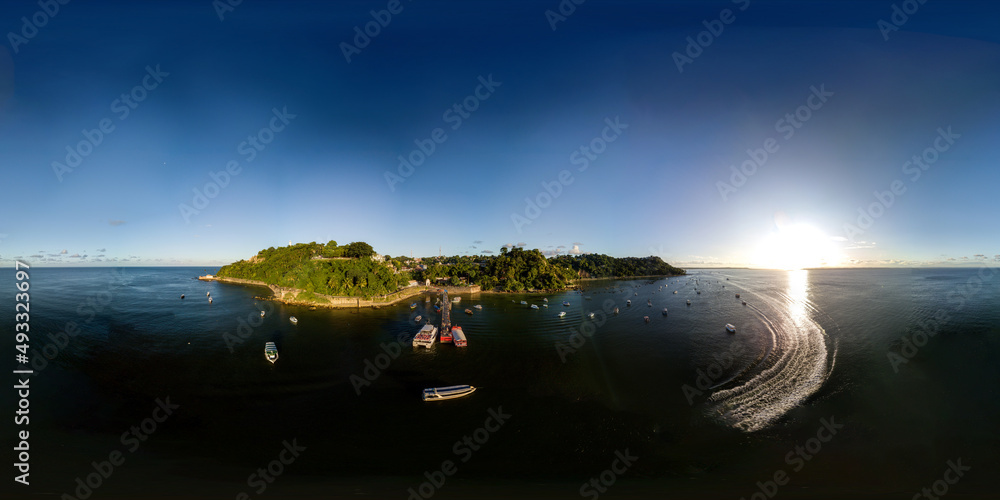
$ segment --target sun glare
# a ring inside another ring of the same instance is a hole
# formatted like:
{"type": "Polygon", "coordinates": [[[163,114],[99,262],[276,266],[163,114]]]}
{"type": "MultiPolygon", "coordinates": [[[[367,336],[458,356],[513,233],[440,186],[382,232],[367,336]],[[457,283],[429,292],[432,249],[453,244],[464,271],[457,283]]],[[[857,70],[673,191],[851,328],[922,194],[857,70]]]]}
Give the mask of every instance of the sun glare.
{"type": "Polygon", "coordinates": [[[812,226],[797,224],[784,227],[766,236],[757,247],[752,263],[754,267],[792,270],[815,267],[823,267],[837,265],[838,261],[836,249],[830,238],[812,226]]]}

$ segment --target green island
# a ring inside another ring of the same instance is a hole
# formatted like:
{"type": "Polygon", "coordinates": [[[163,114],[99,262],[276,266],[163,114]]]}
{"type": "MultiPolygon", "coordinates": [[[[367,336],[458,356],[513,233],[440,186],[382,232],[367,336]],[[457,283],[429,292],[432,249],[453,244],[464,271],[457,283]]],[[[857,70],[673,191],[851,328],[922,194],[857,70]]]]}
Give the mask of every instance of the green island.
{"type": "Polygon", "coordinates": [[[580,279],[649,277],[684,275],[685,271],[668,264],[657,256],[617,258],[599,254],[563,255],[547,258],[538,249],[526,250],[519,247],[502,247],[497,255],[483,255],[419,258],[381,256],[366,242],[355,242],[339,246],[335,240],[324,244],[313,242],[261,250],[254,257],[221,267],[215,276],[200,277],[220,281],[268,286],[275,294],[275,298],[284,302],[338,307],[343,306],[389,304],[422,292],[429,287],[465,287],[469,290],[488,292],[525,292],[565,290],[580,279]]]}

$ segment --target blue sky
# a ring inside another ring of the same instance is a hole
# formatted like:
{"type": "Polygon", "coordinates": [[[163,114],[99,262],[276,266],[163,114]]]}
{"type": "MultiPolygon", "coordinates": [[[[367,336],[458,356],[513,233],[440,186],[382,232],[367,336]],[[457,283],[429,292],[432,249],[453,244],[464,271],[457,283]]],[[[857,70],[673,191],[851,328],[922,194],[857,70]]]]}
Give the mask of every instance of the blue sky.
{"type": "MultiPolygon", "coordinates": [[[[681,266],[748,265],[958,265],[1000,260],[1000,227],[995,200],[1000,160],[1000,7],[990,2],[926,2],[890,32],[880,28],[904,2],[586,2],[558,20],[559,2],[400,2],[401,10],[347,61],[343,47],[390,2],[246,2],[219,16],[210,2],[69,3],[24,40],[8,35],[0,56],[0,147],[4,180],[0,202],[0,260],[19,258],[40,265],[217,265],[250,256],[263,247],[310,241],[368,241],[381,253],[424,255],[495,252],[506,243],[555,252],[595,252],[621,256],[654,254],[681,266]],[[52,167],[102,125],[110,129],[73,170],[52,167]],[[678,70],[677,59],[707,25],[722,31],[678,70]],[[773,152],[741,182],[732,172],[770,140],[773,152]],[[396,167],[422,143],[435,150],[405,178],[396,167]],[[211,183],[227,184],[202,206],[194,193],[211,183]],[[936,145],[926,170],[905,163],[936,145]],[[144,97],[125,116],[122,93],[144,97]],[[890,191],[894,181],[901,194],[878,201],[874,193],[890,191]],[[599,149],[583,168],[581,147],[599,149]],[[267,142],[249,154],[251,135],[267,142]],[[859,221],[859,209],[879,216],[859,221]],[[529,209],[526,198],[547,206],[529,209]],[[788,112],[800,127],[788,128],[788,112]]],[[[39,8],[35,2],[4,9],[0,29],[18,35],[39,8]]]]}

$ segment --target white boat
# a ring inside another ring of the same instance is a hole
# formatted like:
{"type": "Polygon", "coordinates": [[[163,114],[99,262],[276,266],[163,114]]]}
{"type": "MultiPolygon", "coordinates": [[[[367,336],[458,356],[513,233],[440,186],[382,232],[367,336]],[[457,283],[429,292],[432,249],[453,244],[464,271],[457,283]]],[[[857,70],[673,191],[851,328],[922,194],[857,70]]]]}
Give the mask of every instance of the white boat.
{"type": "Polygon", "coordinates": [[[619,314],[619,308],[617,307],[615,307],[614,311],[613,311],[615,315],[619,314]]]}
{"type": "Polygon", "coordinates": [[[206,296],[210,296],[210,291],[208,291],[207,293],[206,291],[206,296]]]}
{"type": "Polygon", "coordinates": [[[543,304],[542,307],[547,308],[548,308],[548,304],[543,304]]]}
{"type": "Polygon", "coordinates": [[[480,310],[484,307],[481,305],[476,305],[475,304],[474,309],[480,310]]]}
{"type": "Polygon", "coordinates": [[[652,305],[651,300],[648,300],[647,303],[648,307],[652,307],[652,305]]]}
{"type": "Polygon", "coordinates": [[[267,342],[265,345],[265,355],[267,360],[273,364],[278,358],[278,351],[274,342],[267,342]]]}
{"type": "Polygon", "coordinates": [[[452,303],[458,303],[461,301],[461,297],[459,296],[457,296],[451,299],[452,303]]]}
{"type": "Polygon", "coordinates": [[[434,401],[452,399],[463,397],[472,394],[477,389],[473,386],[469,385],[458,385],[454,386],[431,388],[424,389],[422,397],[423,401],[434,401]]]}
{"type": "Polygon", "coordinates": [[[564,301],[563,304],[565,306],[570,306],[570,302],[566,301],[564,301]]]}
{"type": "Polygon", "coordinates": [[[546,298],[541,299],[544,301],[542,302],[548,302],[548,299],[546,298]]]}
{"type": "Polygon", "coordinates": [[[451,330],[453,341],[456,347],[467,347],[467,339],[462,328],[459,326],[453,326],[451,330]]]}
{"type": "Polygon", "coordinates": [[[263,318],[265,316],[265,312],[264,311],[260,311],[260,317],[263,318]]]}
{"type": "Polygon", "coordinates": [[[289,319],[292,324],[296,324],[298,323],[298,319],[294,316],[291,316],[289,319]]]}
{"type": "Polygon", "coordinates": [[[437,339],[437,327],[428,324],[423,326],[421,330],[416,334],[413,340],[413,346],[431,347],[437,339]]]}
{"type": "Polygon", "coordinates": [[[588,314],[588,318],[593,319],[595,317],[595,313],[591,312],[589,313],[588,314]]]}
{"type": "Polygon", "coordinates": [[[419,315],[413,320],[418,323],[422,320],[422,316],[419,315]]]}
{"type": "Polygon", "coordinates": [[[532,304],[530,307],[531,309],[535,309],[536,310],[540,308],[535,304],[532,304]]]}
{"type": "Polygon", "coordinates": [[[212,297],[209,297],[208,300],[210,304],[214,301],[213,300],[212,297]]]}
{"type": "Polygon", "coordinates": [[[726,324],[726,326],[725,327],[727,332],[732,333],[736,333],[736,330],[734,325],[730,324],[726,324]]]}
{"type": "Polygon", "coordinates": [[[558,314],[558,318],[559,316],[560,318],[566,316],[566,312],[564,311],[563,311],[558,314]]]}
{"type": "Polygon", "coordinates": [[[525,301],[523,300],[519,302],[521,303],[519,304],[523,305],[527,305],[528,303],[525,301]]]}
{"type": "Polygon", "coordinates": [[[672,292],[675,294],[679,293],[675,290],[675,291],[672,292]]]}
{"type": "Polygon", "coordinates": [[[631,306],[631,300],[629,299],[626,304],[627,306],[631,306]]]}

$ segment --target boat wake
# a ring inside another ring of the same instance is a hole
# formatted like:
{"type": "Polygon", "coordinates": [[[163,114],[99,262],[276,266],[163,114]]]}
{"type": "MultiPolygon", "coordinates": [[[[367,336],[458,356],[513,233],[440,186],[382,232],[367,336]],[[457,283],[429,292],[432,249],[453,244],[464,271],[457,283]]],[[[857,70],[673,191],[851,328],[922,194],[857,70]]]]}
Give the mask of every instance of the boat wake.
{"type": "Polygon", "coordinates": [[[710,410],[721,416],[725,423],[746,432],[758,431],[768,426],[818,391],[832,372],[834,360],[828,351],[826,332],[812,317],[817,311],[806,297],[804,278],[800,289],[792,282],[788,294],[779,292],[768,309],[776,311],[773,318],[768,318],[761,309],[753,307],[770,337],[759,358],[752,362],[750,369],[728,385],[737,384],[714,392],[708,399],[714,404],[710,410]]]}

